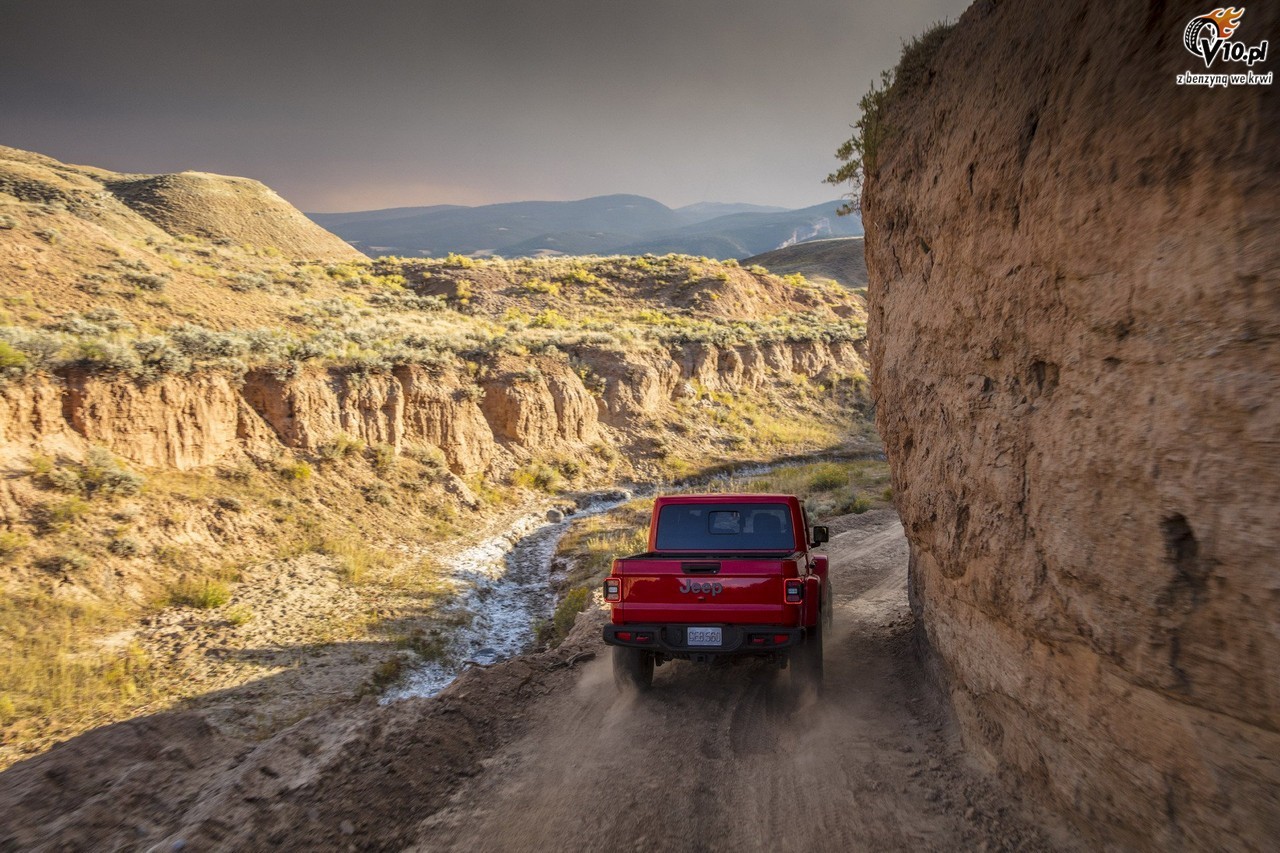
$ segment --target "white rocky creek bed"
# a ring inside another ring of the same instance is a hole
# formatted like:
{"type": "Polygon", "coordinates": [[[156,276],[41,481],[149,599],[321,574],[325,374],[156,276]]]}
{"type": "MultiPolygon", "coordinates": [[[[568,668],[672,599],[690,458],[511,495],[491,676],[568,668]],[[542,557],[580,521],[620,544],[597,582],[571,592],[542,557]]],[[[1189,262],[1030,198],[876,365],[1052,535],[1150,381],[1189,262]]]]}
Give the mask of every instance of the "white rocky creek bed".
{"type": "Polygon", "coordinates": [[[488,665],[528,651],[533,642],[536,626],[553,614],[557,599],[551,584],[551,563],[559,542],[574,519],[606,512],[634,498],[630,491],[614,490],[589,494],[579,499],[577,509],[555,521],[557,510],[537,512],[522,517],[504,531],[449,558],[453,579],[460,581],[464,590],[450,608],[472,614],[470,622],[453,633],[442,661],[423,661],[396,687],[383,696],[384,703],[415,697],[431,697],[441,692],[467,665],[488,665]]]}

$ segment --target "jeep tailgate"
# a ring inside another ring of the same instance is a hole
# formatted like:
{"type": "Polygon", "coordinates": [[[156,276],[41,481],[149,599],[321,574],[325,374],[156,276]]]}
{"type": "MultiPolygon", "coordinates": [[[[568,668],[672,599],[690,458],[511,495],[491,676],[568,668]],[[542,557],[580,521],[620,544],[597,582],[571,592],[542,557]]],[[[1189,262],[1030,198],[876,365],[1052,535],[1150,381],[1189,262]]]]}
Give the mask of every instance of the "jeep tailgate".
{"type": "Polygon", "coordinates": [[[797,560],[793,557],[734,557],[730,558],[670,557],[644,555],[614,561],[613,575],[621,581],[621,598],[613,606],[613,623],[723,623],[790,626],[800,624],[801,607],[784,602],[784,578],[797,576],[797,560]]]}

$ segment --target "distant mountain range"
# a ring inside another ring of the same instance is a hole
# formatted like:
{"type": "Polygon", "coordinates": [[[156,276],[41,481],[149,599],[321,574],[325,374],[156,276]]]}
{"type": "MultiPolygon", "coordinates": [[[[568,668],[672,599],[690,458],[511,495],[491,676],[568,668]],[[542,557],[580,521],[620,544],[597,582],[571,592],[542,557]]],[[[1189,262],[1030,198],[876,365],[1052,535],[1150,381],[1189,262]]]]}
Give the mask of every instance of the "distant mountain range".
{"type": "Polygon", "coordinates": [[[724,259],[741,258],[811,239],[862,235],[861,222],[855,217],[838,217],[836,211],[842,202],[834,201],[797,210],[746,204],[700,203],[673,209],[647,197],[632,195],[612,195],[567,202],[517,202],[472,207],[443,205],[342,213],[308,213],[312,220],[367,254],[436,257],[450,253],[518,257],[553,255],[679,253],[724,259]]]}

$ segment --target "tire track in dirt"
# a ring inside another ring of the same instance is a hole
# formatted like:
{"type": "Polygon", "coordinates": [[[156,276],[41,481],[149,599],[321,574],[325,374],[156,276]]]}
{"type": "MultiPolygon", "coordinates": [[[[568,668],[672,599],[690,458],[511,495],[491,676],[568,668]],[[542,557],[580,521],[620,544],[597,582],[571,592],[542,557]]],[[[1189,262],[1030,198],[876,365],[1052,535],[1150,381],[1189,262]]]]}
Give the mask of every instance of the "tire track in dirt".
{"type": "Polygon", "coordinates": [[[650,694],[621,696],[613,687],[607,654],[588,666],[573,689],[553,694],[527,710],[532,719],[524,735],[486,760],[485,771],[456,791],[447,806],[421,822],[416,850],[542,850],[547,848],[698,851],[735,850],[942,850],[971,848],[1036,850],[1049,848],[1040,834],[1019,821],[989,781],[966,763],[946,717],[929,696],[921,668],[911,652],[912,622],[906,599],[907,549],[901,525],[891,510],[843,520],[829,546],[837,603],[834,629],[828,635],[825,697],[795,703],[787,700],[787,675],[761,662],[743,661],[710,668],[679,661],[658,668],[650,694]]]}

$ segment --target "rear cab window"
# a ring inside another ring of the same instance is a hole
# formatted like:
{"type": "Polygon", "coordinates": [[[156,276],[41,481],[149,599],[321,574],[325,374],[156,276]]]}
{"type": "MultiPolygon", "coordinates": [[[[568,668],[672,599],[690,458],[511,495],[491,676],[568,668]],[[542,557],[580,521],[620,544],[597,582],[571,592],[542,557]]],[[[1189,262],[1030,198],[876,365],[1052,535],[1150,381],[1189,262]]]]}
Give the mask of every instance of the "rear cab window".
{"type": "Polygon", "coordinates": [[[657,551],[685,551],[711,553],[723,551],[766,552],[791,552],[797,549],[790,508],[784,503],[677,504],[662,506],[658,519],[656,543],[657,551]]]}

